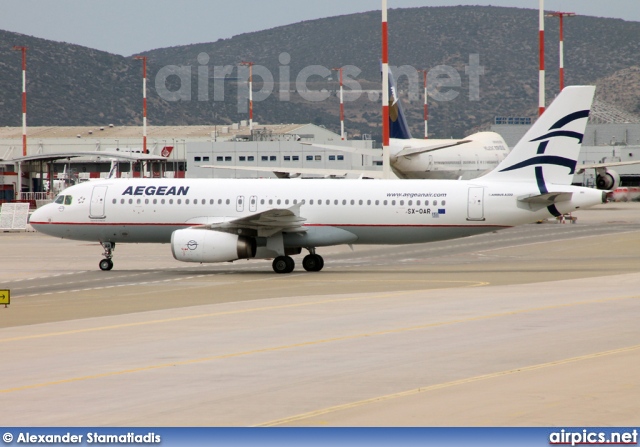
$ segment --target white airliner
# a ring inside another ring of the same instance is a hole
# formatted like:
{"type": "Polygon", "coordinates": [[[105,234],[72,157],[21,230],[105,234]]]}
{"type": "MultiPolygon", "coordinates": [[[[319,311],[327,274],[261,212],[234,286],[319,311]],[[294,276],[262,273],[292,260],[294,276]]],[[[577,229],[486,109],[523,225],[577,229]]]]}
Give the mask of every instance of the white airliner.
{"type": "Polygon", "coordinates": [[[272,265],[275,272],[288,273],[294,269],[294,260],[289,256],[309,250],[302,262],[305,271],[320,271],[325,261],[315,252],[318,247],[346,244],[409,244],[460,238],[534,222],[605,202],[607,192],[571,185],[595,87],[578,86],[565,89],[496,169],[475,180],[336,180],[238,179],[113,179],[83,183],[66,189],[51,203],[32,213],[31,224],[36,230],[56,237],[100,242],[106,251],[99,265],[102,270],[111,270],[115,243],[169,243],[175,260],[189,262],[221,262],[255,258],[275,258],[272,265]]]}
{"type": "MultiPolygon", "coordinates": [[[[470,179],[478,177],[492,170],[505,158],[509,151],[507,144],[501,136],[494,132],[478,132],[461,139],[422,139],[412,138],[397,92],[391,71],[389,74],[389,87],[390,167],[396,177],[404,179],[470,179]]],[[[203,167],[237,170],[267,172],[274,172],[281,177],[300,175],[344,176],[348,174],[372,178],[383,178],[383,172],[370,170],[329,169],[292,167],[270,167],[215,165],[208,165],[203,167]]],[[[355,148],[347,146],[307,143],[300,143],[324,149],[377,157],[382,155],[382,151],[378,149],[355,148]]]]}

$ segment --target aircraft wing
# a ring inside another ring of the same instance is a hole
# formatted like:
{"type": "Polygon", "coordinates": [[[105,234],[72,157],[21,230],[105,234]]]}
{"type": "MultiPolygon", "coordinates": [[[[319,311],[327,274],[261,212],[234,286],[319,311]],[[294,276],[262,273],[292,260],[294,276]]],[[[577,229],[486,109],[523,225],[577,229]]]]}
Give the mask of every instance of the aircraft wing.
{"type": "Polygon", "coordinates": [[[332,145],[318,144],[305,142],[300,144],[325,149],[358,154],[372,156],[382,156],[382,149],[355,148],[346,146],[332,145]]]}
{"type": "Polygon", "coordinates": [[[406,147],[396,154],[397,157],[402,157],[400,156],[408,157],[421,154],[439,150],[471,142],[473,140],[452,140],[451,143],[442,144],[430,146],[418,147],[417,148],[411,147],[406,147]]]}
{"type": "Polygon", "coordinates": [[[640,164],[640,160],[636,161],[614,162],[599,163],[587,165],[578,165],[576,173],[581,175],[585,170],[590,169],[598,169],[617,166],[623,166],[627,165],[640,164]]]}
{"type": "Polygon", "coordinates": [[[243,217],[228,220],[224,219],[220,221],[207,223],[193,227],[194,228],[228,232],[236,234],[253,232],[259,237],[268,237],[279,232],[306,232],[306,228],[302,224],[307,219],[300,217],[300,210],[301,202],[289,208],[275,208],[262,212],[243,217]]]}
{"type": "Polygon", "coordinates": [[[382,171],[366,170],[361,170],[361,171],[345,169],[323,169],[319,168],[273,167],[227,166],[219,165],[203,165],[199,167],[208,168],[234,170],[268,172],[288,174],[308,174],[328,176],[345,176],[348,174],[352,174],[360,176],[364,176],[370,178],[382,178],[382,171]]]}

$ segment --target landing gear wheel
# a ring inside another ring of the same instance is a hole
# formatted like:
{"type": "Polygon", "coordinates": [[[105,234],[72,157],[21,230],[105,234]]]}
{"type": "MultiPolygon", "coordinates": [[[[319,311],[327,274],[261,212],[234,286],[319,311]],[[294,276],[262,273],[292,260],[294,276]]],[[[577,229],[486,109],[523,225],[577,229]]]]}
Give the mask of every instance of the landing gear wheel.
{"type": "Polygon", "coordinates": [[[272,266],[273,270],[277,273],[289,273],[293,271],[295,267],[295,262],[291,257],[287,256],[279,256],[274,259],[272,266]]]}
{"type": "Polygon", "coordinates": [[[316,272],[322,270],[323,266],[324,266],[324,262],[323,258],[319,255],[315,254],[310,254],[305,256],[303,260],[303,266],[306,271],[312,271],[316,272]]]}
{"type": "Polygon", "coordinates": [[[113,267],[113,263],[111,259],[102,259],[99,264],[99,268],[104,271],[107,271],[112,269],[113,267]]]}

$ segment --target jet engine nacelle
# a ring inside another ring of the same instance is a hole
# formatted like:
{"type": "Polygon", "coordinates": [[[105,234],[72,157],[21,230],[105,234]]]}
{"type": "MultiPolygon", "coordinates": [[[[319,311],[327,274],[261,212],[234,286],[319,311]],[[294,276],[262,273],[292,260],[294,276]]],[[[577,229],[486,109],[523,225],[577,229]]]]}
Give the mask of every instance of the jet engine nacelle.
{"type": "Polygon", "coordinates": [[[616,171],[604,168],[606,169],[598,169],[596,177],[596,185],[598,189],[603,190],[615,190],[619,186],[620,182],[620,176],[616,171]]]}
{"type": "Polygon", "coordinates": [[[246,259],[255,257],[256,253],[256,239],[238,235],[204,229],[183,229],[174,231],[171,238],[171,247],[174,259],[185,262],[199,262],[203,263],[224,262],[240,259],[246,259]]]}

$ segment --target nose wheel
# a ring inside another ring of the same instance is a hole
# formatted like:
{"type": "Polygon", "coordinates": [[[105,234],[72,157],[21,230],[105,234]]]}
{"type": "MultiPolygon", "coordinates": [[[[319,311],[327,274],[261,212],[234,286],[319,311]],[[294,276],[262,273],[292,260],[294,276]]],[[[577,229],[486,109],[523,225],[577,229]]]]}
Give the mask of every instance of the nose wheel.
{"type": "Polygon", "coordinates": [[[104,271],[112,270],[113,266],[113,260],[112,262],[113,253],[115,247],[115,243],[109,242],[101,242],[101,244],[105,251],[104,251],[103,255],[106,259],[102,259],[99,263],[99,268],[104,271]]]}
{"type": "Polygon", "coordinates": [[[111,259],[104,259],[99,262],[99,266],[101,270],[106,271],[111,270],[113,267],[113,263],[111,259]]]}

